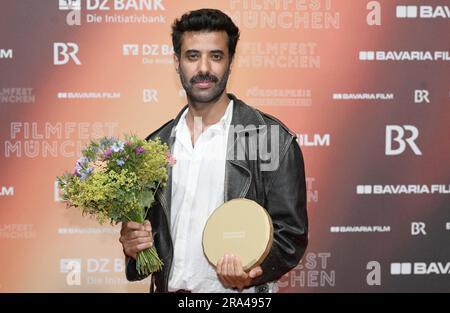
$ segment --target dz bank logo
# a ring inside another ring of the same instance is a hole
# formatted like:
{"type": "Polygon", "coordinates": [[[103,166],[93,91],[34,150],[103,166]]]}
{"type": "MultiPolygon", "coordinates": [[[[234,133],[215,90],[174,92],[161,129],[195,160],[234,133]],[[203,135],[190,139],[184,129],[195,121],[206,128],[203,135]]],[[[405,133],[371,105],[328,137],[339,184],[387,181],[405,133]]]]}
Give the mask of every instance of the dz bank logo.
{"type": "Polygon", "coordinates": [[[59,0],[59,9],[62,10],[67,10],[71,11],[67,14],[66,19],[66,23],[70,26],[79,25],[77,26],[81,25],[81,0],[59,0]]]}
{"type": "Polygon", "coordinates": [[[81,10],[81,0],[59,0],[59,9],[62,10],[81,10]]]}
{"type": "Polygon", "coordinates": [[[369,263],[368,261],[366,268],[369,272],[366,277],[366,281],[367,285],[372,286],[380,286],[381,284],[381,267],[379,262],[375,261],[370,261],[369,263]]]}
{"type": "Polygon", "coordinates": [[[66,273],[66,284],[70,286],[80,286],[81,284],[81,259],[61,259],[60,262],[60,272],[65,273],[66,273]]]}
{"type": "Polygon", "coordinates": [[[366,7],[369,12],[366,19],[368,25],[371,26],[380,26],[381,24],[381,6],[379,2],[380,1],[369,1],[366,7]]]}
{"type": "Polygon", "coordinates": [[[399,155],[403,153],[408,145],[416,155],[422,155],[421,151],[415,142],[419,135],[419,130],[415,126],[409,125],[405,125],[401,126],[397,125],[386,125],[385,150],[385,155],[399,155]],[[395,149],[393,146],[393,142],[397,142],[397,146],[395,149]],[[411,133],[409,137],[405,138],[407,132],[411,133]]]}
{"type": "Polygon", "coordinates": [[[69,43],[55,42],[53,51],[54,51],[53,57],[53,61],[54,65],[65,65],[71,60],[77,65],[81,65],[81,63],[77,56],[79,49],[78,45],[75,43],[69,43]]]}

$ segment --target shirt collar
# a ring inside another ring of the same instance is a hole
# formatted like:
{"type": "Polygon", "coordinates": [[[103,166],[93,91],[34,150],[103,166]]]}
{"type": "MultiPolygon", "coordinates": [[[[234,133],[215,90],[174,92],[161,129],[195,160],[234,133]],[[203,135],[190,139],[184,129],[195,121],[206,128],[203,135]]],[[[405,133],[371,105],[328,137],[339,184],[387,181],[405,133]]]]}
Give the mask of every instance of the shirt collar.
{"type": "Polygon", "coordinates": [[[227,127],[231,124],[233,108],[233,100],[230,100],[226,110],[225,110],[224,114],[218,122],[210,126],[209,128],[225,131],[226,131],[227,127]]]}
{"type": "MultiPolygon", "coordinates": [[[[208,127],[208,129],[215,130],[219,130],[226,131],[227,127],[231,124],[233,108],[234,102],[233,104],[233,99],[231,99],[223,115],[218,122],[208,127]]],[[[189,108],[186,108],[182,114],[177,124],[174,129],[176,133],[178,131],[185,125],[186,125],[186,116],[188,112],[189,108]]]]}

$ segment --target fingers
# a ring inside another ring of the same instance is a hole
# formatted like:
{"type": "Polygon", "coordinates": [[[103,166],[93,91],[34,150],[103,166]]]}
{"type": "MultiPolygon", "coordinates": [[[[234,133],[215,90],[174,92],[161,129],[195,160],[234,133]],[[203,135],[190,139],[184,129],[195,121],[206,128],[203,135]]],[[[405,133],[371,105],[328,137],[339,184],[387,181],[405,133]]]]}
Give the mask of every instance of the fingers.
{"type": "Polygon", "coordinates": [[[259,266],[258,266],[254,268],[249,272],[249,277],[253,279],[254,278],[261,276],[263,273],[262,268],[259,266]]]}
{"type": "Polygon", "coordinates": [[[249,284],[249,278],[247,274],[243,270],[240,258],[236,256],[230,254],[226,254],[218,261],[216,269],[219,279],[225,287],[230,288],[236,288],[241,289],[249,284]]]}
{"type": "Polygon", "coordinates": [[[146,220],[145,219],[143,226],[144,224],[144,230],[150,232],[152,231],[152,229],[150,221],[146,220]]]}
{"type": "Polygon", "coordinates": [[[234,255],[230,254],[232,255],[225,256],[227,257],[227,273],[231,281],[233,281],[235,277],[234,264],[234,255]]]}
{"type": "Polygon", "coordinates": [[[247,284],[248,275],[244,272],[240,258],[237,256],[233,256],[233,260],[234,273],[234,277],[232,277],[232,282],[234,287],[240,289],[238,290],[242,290],[247,284]]]}
{"type": "Polygon", "coordinates": [[[130,247],[124,249],[124,253],[128,256],[134,259],[136,259],[138,253],[146,249],[151,248],[152,244],[150,243],[144,243],[136,246],[130,247]]]}
{"type": "Polygon", "coordinates": [[[127,241],[123,243],[124,253],[129,256],[135,259],[136,259],[136,256],[139,252],[152,247],[153,246],[153,242],[147,237],[141,237],[143,238],[139,238],[129,241],[127,241]]]}
{"type": "Polygon", "coordinates": [[[152,247],[154,243],[146,241],[148,242],[146,242],[140,243],[135,246],[136,248],[136,252],[139,252],[152,247]]]}
{"type": "Polygon", "coordinates": [[[151,237],[141,237],[131,240],[125,242],[124,244],[129,247],[136,247],[142,244],[153,244],[153,241],[151,237]]]}
{"type": "Polygon", "coordinates": [[[149,231],[139,230],[134,230],[136,231],[131,231],[123,237],[126,237],[127,240],[133,240],[137,238],[146,237],[151,238],[152,236],[150,232],[149,231]]]}
{"type": "Polygon", "coordinates": [[[237,277],[246,278],[246,273],[244,272],[240,258],[237,256],[235,256],[234,261],[235,270],[235,274],[237,277]]]}
{"type": "Polygon", "coordinates": [[[226,254],[225,257],[225,263],[223,266],[224,270],[226,274],[224,277],[227,282],[229,287],[232,288],[236,287],[237,283],[238,283],[235,276],[234,261],[234,256],[231,254],[226,254]]]}
{"type": "Polygon", "coordinates": [[[153,246],[153,242],[152,231],[150,221],[146,220],[143,225],[136,222],[132,222],[122,223],[121,236],[119,239],[123,247],[123,250],[125,254],[135,259],[137,254],[138,253],[153,246]]]}
{"type": "Polygon", "coordinates": [[[222,276],[226,277],[227,275],[228,263],[227,265],[228,261],[228,256],[226,253],[223,258],[223,260],[221,268],[221,272],[222,276]]]}
{"type": "Polygon", "coordinates": [[[223,257],[219,259],[217,264],[216,267],[216,273],[221,276],[222,274],[222,266],[224,259],[224,257],[223,257]]]}
{"type": "Polygon", "coordinates": [[[226,281],[224,281],[222,274],[222,269],[221,271],[223,261],[223,257],[219,259],[216,265],[216,273],[220,282],[221,282],[224,287],[228,287],[226,281]]]}
{"type": "Polygon", "coordinates": [[[125,224],[127,229],[134,230],[138,230],[143,229],[143,225],[139,223],[131,221],[125,224]]]}
{"type": "Polygon", "coordinates": [[[129,236],[131,239],[136,236],[143,236],[143,233],[139,233],[140,231],[142,232],[143,231],[147,232],[151,235],[152,228],[151,225],[150,221],[146,220],[145,220],[143,224],[140,224],[136,222],[130,222],[122,223],[121,234],[121,236],[129,236]]]}
{"type": "Polygon", "coordinates": [[[221,258],[220,258],[217,264],[216,269],[217,274],[219,279],[224,286],[224,287],[229,288],[231,287],[229,282],[226,276],[227,270],[227,255],[225,255],[221,258]]]}
{"type": "Polygon", "coordinates": [[[230,280],[228,276],[228,266],[229,258],[228,254],[225,254],[223,258],[222,266],[221,271],[222,275],[222,279],[225,283],[224,285],[228,288],[232,287],[231,281],[230,280]]]}
{"type": "Polygon", "coordinates": [[[149,221],[145,221],[144,224],[136,223],[138,222],[134,222],[130,221],[132,222],[122,222],[120,234],[123,236],[127,234],[128,232],[136,230],[142,230],[151,231],[151,225],[149,221]]]}

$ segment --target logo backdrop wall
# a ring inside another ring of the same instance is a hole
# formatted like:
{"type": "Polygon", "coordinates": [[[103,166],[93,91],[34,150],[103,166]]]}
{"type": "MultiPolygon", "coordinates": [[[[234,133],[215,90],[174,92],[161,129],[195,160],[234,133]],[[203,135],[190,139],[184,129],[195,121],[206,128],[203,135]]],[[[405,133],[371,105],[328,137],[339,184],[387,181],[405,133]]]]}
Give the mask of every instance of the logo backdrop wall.
{"type": "MultiPolygon", "coordinates": [[[[449,165],[450,145],[450,45],[448,38],[450,11],[447,1],[416,1],[258,0],[215,1],[214,6],[228,13],[239,26],[242,33],[228,89],[250,104],[283,120],[297,135],[305,156],[310,224],[310,245],[301,263],[277,283],[278,292],[341,292],[450,291],[450,169],[449,165]]],[[[133,132],[143,137],[175,115],[187,101],[173,66],[170,23],[185,11],[213,5],[211,1],[117,0],[2,1],[0,5],[0,269],[0,292],[59,291],[69,292],[148,291],[149,280],[130,284],[126,281],[118,227],[102,226],[81,216],[78,210],[65,209],[59,199],[55,177],[73,165],[83,145],[91,138],[133,132]]]]}

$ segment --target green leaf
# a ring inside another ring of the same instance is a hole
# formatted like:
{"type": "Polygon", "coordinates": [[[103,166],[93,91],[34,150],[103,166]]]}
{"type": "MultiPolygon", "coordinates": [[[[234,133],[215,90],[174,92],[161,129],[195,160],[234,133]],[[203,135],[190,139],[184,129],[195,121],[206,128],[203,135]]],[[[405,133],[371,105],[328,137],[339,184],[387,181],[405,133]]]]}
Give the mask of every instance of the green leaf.
{"type": "Polygon", "coordinates": [[[139,195],[139,199],[143,207],[151,207],[154,201],[154,195],[152,191],[144,190],[146,191],[142,191],[139,195]]]}

